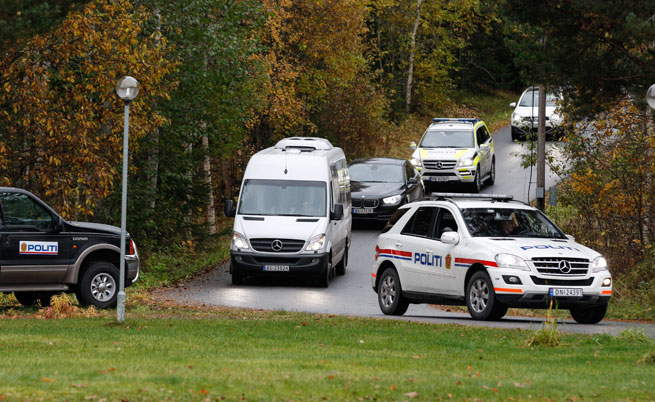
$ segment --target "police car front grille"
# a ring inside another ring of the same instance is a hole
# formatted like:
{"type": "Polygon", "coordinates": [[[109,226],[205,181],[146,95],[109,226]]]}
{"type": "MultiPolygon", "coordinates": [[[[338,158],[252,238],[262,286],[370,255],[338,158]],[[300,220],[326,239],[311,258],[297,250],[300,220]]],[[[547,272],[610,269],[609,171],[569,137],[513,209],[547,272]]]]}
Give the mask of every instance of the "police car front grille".
{"type": "Polygon", "coordinates": [[[535,276],[530,276],[534,284],[539,285],[565,286],[590,286],[593,282],[594,278],[582,279],[549,279],[539,278],[535,276]]]}
{"type": "Polygon", "coordinates": [[[352,199],[352,207],[355,208],[375,208],[379,205],[379,200],[375,199],[352,199]]]}
{"type": "Polygon", "coordinates": [[[589,259],[575,258],[543,257],[538,257],[531,260],[536,269],[540,274],[562,276],[580,276],[588,274],[589,263],[589,259]],[[571,267],[570,271],[565,273],[560,270],[559,267],[561,261],[568,261],[571,267]]]}
{"type": "Polygon", "coordinates": [[[300,251],[305,243],[305,240],[287,239],[263,238],[259,238],[257,239],[250,239],[250,242],[254,250],[264,252],[296,252],[300,251]],[[281,241],[282,245],[281,249],[277,250],[273,248],[273,243],[277,240],[281,241]]]}
{"type": "Polygon", "coordinates": [[[457,162],[456,161],[446,160],[425,160],[423,161],[423,165],[426,169],[437,170],[446,170],[455,168],[457,162]]]}

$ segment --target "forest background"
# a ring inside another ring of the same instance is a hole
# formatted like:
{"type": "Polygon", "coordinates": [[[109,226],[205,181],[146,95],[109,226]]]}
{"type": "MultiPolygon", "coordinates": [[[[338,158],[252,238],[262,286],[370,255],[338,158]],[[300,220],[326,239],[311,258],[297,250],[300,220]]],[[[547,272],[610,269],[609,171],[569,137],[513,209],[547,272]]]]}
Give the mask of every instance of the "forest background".
{"type": "Polygon", "coordinates": [[[213,246],[217,233],[230,229],[222,217],[223,201],[237,196],[241,174],[251,154],[287,136],[320,136],[343,148],[349,158],[397,154],[398,138],[417,138],[435,115],[476,117],[477,111],[467,105],[467,99],[481,94],[518,93],[527,86],[541,83],[564,93],[567,130],[561,148],[567,164],[558,170],[562,177],[557,206],[548,211],[567,232],[606,255],[618,282],[614,294],[634,300],[638,308],[655,305],[655,202],[655,136],[652,113],[643,100],[647,88],[655,82],[654,1],[599,2],[588,0],[504,1],[462,0],[152,0],[30,1],[0,0],[0,185],[28,188],[68,219],[118,224],[120,220],[120,175],[122,140],[122,102],[114,95],[114,85],[123,74],[137,78],[142,89],[131,110],[128,227],[146,257],[152,253],[175,253],[213,246]]]}

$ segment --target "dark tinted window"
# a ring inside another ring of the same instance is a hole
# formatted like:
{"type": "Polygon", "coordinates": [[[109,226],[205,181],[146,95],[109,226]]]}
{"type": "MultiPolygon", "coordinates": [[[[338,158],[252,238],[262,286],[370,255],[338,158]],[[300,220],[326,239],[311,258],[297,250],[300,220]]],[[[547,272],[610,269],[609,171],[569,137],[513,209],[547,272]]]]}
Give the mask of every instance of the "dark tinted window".
{"type": "Polygon", "coordinates": [[[544,214],[537,210],[518,209],[506,208],[470,208],[462,210],[462,215],[468,230],[473,237],[520,237],[543,238],[552,238],[565,239],[565,236],[544,214]]]}
{"type": "Polygon", "coordinates": [[[411,209],[408,208],[403,208],[396,210],[396,211],[392,216],[385,226],[382,231],[382,233],[388,232],[400,219],[403,216],[411,209]]]}
{"type": "Polygon", "coordinates": [[[435,212],[436,211],[436,207],[419,207],[413,216],[403,229],[402,234],[424,237],[431,237],[433,232],[435,212]]]}
{"type": "Polygon", "coordinates": [[[18,193],[0,193],[0,199],[5,225],[18,226],[32,226],[41,229],[48,229],[52,227],[52,216],[45,208],[26,195],[18,193]]]}
{"type": "Polygon", "coordinates": [[[440,239],[442,234],[445,232],[451,231],[458,232],[458,226],[454,217],[450,211],[442,208],[440,217],[435,234],[435,239],[440,239]]]}

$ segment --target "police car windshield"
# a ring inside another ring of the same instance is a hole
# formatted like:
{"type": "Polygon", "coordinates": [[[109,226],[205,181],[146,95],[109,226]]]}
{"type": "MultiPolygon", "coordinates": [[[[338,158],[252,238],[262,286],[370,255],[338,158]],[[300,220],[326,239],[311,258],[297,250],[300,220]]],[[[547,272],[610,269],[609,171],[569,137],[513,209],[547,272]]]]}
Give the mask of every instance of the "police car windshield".
{"type": "Polygon", "coordinates": [[[433,129],[426,132],[419,146],[422,148],[473,148],[474,146],[473,130],[463,130],[433,129]]]}
{"type": "Polygon", "coordinates": [[[503,208],[467,208],[462,210],[462,214],[468,230],[473,237],[501,237],[534,238],[545,238],[566,239],[564,233],[559,229],[544,215],[539,210],[534,210],[503,208]]]}
{"type": "Polygon", "coordinates": [[[244,182],[239,205],[239,214],[244,215],[298,216],[326,217],[326,206],[327,200],[325,183],[318,181],[267,180],[255,179],[249,179],[244,182]]]}
{"type": "Polygon", "coordinates": [[[349,166],[349,173],[351,181],[362,182],[396,183],[400,183],[404,182],[404,169],[402,165],[395,164],[365,163],[356,163],[349,166]]]}

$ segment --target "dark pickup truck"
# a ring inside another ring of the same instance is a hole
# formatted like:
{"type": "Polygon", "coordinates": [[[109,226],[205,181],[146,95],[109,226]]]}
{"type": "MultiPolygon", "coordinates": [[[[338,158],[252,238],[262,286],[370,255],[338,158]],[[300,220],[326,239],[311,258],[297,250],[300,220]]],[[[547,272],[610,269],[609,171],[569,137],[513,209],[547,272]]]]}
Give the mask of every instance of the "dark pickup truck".
{"type": "MultiPolygon", "coordinates": [[[[81,304],[107,308],[115,306],[118,292],[120,253],[120,228],[108,225],[66,221],[51,208],[32,193],[18,188],[0,187],[0,292],[13,294],[22,305],[32,305],[38,300],[44,305],[48,304],[51,296],[62,292],[69,293],[74,292],[81,304]]],[[[126,239],[125,262],[125,286],[129,286],[137,280],[139,275],[139,259],[135,244],[128,235],[126,239]]]]}

